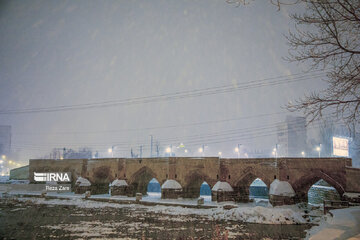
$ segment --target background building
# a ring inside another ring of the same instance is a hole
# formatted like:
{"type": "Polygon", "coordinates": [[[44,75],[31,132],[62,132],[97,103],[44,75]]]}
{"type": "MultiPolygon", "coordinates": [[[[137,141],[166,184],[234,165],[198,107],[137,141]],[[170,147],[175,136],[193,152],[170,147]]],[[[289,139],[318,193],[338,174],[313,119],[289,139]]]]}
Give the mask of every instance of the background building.
{"type": "Polygon", "coordinates": [[[278,124],[277,129],[277,140],[278,138],[277,147],[277,152],[278,156],[302,157],[302,152],[306,153],[306,141],[307,137],[306,130],[306,119],[303,117],[299,117],[287,116],[285,122],[278,124]]]}

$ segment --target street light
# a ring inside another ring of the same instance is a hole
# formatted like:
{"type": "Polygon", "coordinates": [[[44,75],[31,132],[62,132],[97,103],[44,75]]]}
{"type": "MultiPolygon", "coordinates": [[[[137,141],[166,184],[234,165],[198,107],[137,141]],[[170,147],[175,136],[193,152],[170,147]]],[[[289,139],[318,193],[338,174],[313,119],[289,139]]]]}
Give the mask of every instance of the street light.
{"type": "Polygon", "coordinates": [[[206,147],[208,146],[203,144],[198,150],[199,154],[200,152],[204,157],[205,151],[205,147],[206,147]]]}
{"type": "Polygon", "coordinates": [[[218,154],[221,158],[222,155],[222,152],[220,151],[219,150],[218,154]]]}
{"type": "Polygon", "coordinates": [[[305,152],[303,150],[301,153],[302,157],[305,157],[305,152]]]}
{"type": "Polygon", "coordinates": [[[236,148],[235,147],[235,151],[238,155],[238,158],[240,158],[240,148],[241,144],[238,144],[236,148]]]}
{"type": "Polygon", "coordinates": [[[171,153],[172,149],[169,147],[167,147],[165,151],[167,152],[165,153],[171,153]]]}
{"type": "Polygon", "coordinates": [[[112,147],[108,149],[108,153],[111,154],[112,158],[113,156],[113,145],[112,147]]]}
{"type": "Polygon", "coordinates": [[[321,145],[320,143],[318,147],[316,147],[316,151],[318,151],[319,155],[319,159],[321,156],[321,145]]]}
{"type": "Polygon", "coordinates": [[[6,159],[6,155],[2,155],[2,159],[6,160],[4,159],[6,159]]]}

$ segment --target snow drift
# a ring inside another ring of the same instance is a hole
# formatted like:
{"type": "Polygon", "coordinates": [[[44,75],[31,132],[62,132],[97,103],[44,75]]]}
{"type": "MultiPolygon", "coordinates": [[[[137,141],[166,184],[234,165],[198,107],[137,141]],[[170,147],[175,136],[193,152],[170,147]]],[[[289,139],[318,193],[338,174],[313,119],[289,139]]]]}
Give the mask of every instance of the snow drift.
{"type": "Polygon", "coordinates": [[[181,185],[175,180],[166,180],[162,186],[160,187],[163,189],[182,189],[181,185]]]}
{"type": "Polygon", "coordinates": [[[233,191],[233,189],[229,183],[225,182],[218,181],[214,186],[212,189],[212,191],[218,191],[220,190],[225,191],[229,191],[227,192],[233,191]]]}
{"type": "Polygon", "coordinates": [[[84,178],[80,177],[76,180],[75,185],[80,186],[91,186],[91,185],[90,181],[84,178]]]}
{"type": "Polygon", "coordinates": [[[121,180],[118,179],[114,180],[111,184],[111,186],[120,186],[118,187],[123,186],[128,186],[127,182],[125,180],[121,180]]]}
{"type": "Polygon", "coordinates": [[[288,182],[284,181],[280,181],[277,179],[275,179],[270,185],[270,189],[269,194],[271,195],[282,196],[286,196],[291,197],[295,196],[295,192],[292,187],[288,182]]]}

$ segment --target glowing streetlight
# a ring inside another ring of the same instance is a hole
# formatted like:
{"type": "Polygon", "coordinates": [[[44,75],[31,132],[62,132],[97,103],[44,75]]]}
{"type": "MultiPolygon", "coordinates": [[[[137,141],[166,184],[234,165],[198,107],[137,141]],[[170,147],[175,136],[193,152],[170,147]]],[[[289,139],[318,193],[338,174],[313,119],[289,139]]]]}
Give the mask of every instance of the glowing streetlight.
{"type": "Polygon", "coordinates": [[[241,144],[238,144],[237,147],[236,146],[234,150],[237,154],[239,159],[240,157],[240,148],[241,144]]]}
{"type": "Polygon", "coordinates": [[[203,144],[198,150],[198,152],[202,154],[203,157],[205,154],[205,147],[209,147],[207,145],[203,144]]]}
{"type": "Polygon", "coordinates": [[[218,152],[218,154],[221,158],[222,155],[222,152],[220,152],[222,151],[218,152]]]}
{"type": "Polygon", "coordinates": [[[305,152],[303,150],[301,153],[302,157],[305,157],[305,152]]]}
{"type": "Polygon", "coordinates": [[[2,160],[0,160],[0,164],[3,164],[4,161],[2,160]]]}
{"type": "Polygon", "coordinates": [[[112,158],[113,156],[113,147],[109,148],[108,149],[108,153],[111,154],[112,158]]]}
{"type": "Polygon", "coordinates": [[[278,156],[278,143],[277,145],[276,143],[275,148],[274,147],[272,153],[275,157],[276,159],[278,156]]]}
{"type": "Polygon", "coordinates": [[[6,160],[4,159],[6,159],[6,155],[2,155],[2,157],[1,155],[2,159],[6,160]]]}
{"type": "Polygon", "coordinates": [[[166,153],[171,153],[171,151],[172,151],[170,147],[168,147],[165,149],[166,153]]]}
{"type": "Polygon", "coordinates": [[[319,155],[319,159],[321,156],[321,144],[318,144],[320,145],[316,147],[316,151],[318,151],[319,155]]]}
{"type": "Polygon", "coordinates": [[[183,151],[186,153],[188,153],[188,150],[186,149],[183,151]]]}

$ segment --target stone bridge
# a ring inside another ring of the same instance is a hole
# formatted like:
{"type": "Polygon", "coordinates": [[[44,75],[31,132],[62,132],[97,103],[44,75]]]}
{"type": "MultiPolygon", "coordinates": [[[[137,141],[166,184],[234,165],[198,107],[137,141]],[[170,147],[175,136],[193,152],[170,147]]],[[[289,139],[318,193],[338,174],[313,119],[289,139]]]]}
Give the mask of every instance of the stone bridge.
{"type": "Polygon", "coordinates": [[[295,191],[295,198],[297,202],[307,201],[307,193],[310,187],[320,179],[324,180],[334,187],[342,197],[345,192],[352,193],[360,193],[360,168],[352,168],[352,160],[348,158],[266,158],[232,159],[213,157],[196,158],[192,157],[169,157],[167,158],[117,158],[95,159],[74,159],[56,160],[36,159],[30,160],[29,169],[30,182],[33,182],[33,172],[72,172],[73,181],[80,176],[89,180],[94,188],[100,192],[107,192],[109,184],[116,179],[124,180],[128,183],[130,194],[134,195],[138,192],[145,194],[150,180],[156,178],[161,185],[168,179],[175,180],[182,186],[182,198],[194,198],[199,197],[201,184],[205,181],[211,188],[218,182],[227,182],[233,188],[232,197],[237,201],[248,201],[250,184],[258,177],[269,187],[275,179],[288,182],[295,191]]]}

